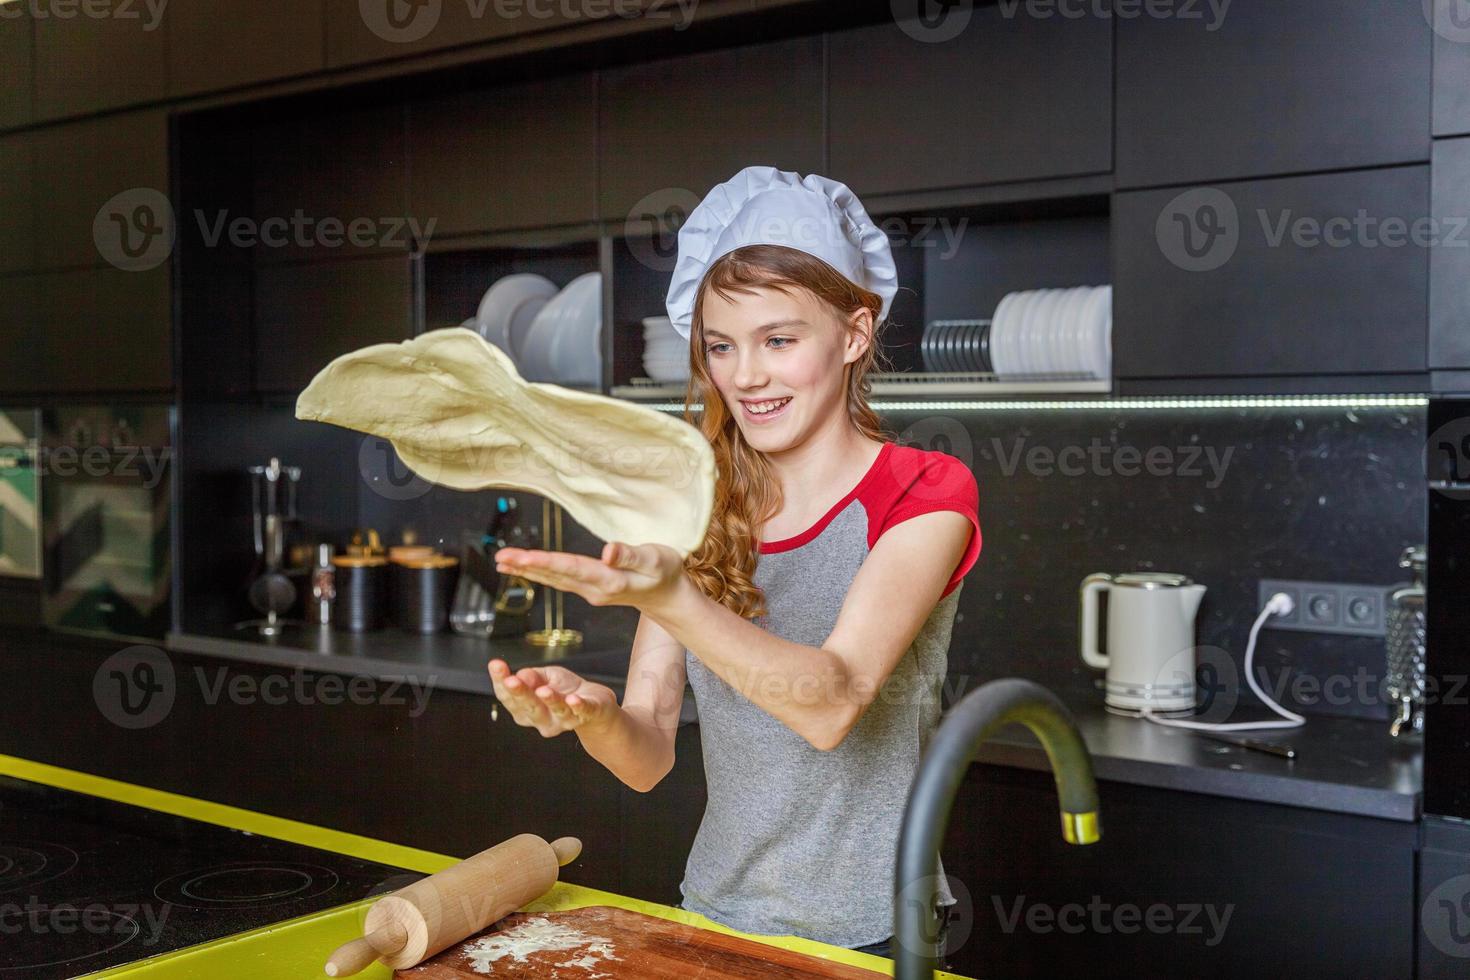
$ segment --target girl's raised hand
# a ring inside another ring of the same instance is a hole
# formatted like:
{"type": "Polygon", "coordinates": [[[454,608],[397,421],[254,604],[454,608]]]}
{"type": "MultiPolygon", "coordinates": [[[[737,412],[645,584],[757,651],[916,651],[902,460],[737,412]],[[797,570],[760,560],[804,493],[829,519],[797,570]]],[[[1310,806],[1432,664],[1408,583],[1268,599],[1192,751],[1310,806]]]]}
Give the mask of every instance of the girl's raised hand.
{"type": "Polygon", "coordinates": [[[504,660],[497,658],[489,661],[488,668],[496,696],[512,715],[517,725],[535,728],[544,738],[579,729],[596,731],[608,727],[620,709],[615,693],[607,686],[589,681],[561,666],[551,665],[540,668],[526,667],[513,674],[504,660]]]}
{"type": "Polygon", "coordinates": [[[660,544],[631,545],[623,542],[607,542],[600,558],[564,552],[504,547],[496,551],[497,570],[547,585],[562,591],[576,593],[593,606],[624,605],[651,612],[672,601],[685,580],[683,559],[672,547],[660,544]]]}

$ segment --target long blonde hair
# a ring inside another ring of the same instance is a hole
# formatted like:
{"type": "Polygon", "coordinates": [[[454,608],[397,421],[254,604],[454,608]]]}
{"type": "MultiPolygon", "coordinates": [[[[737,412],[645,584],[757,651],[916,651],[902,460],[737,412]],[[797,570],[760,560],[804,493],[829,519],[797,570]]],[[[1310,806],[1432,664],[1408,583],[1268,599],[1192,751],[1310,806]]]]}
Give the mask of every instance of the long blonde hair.
{"type": "Polygon", "coordinates": [[[776,245],[749,245],[730,251],[710,266],[697,290],[692,313],[691,342],[691,375],[685,398],[684,420],[700,429],[713,448],[717,469],[717,484],[712,518],[703,544],[685,560],[685,570],[704,593],[746,619],[766,615],[763,591],[752,582],[759,554],[759,529],[781,510],[783,502],[779,485],[764,454],[752,448],[743,438],[736,418],[729,412],[708,370],[702,308],[710,289],[729,300],[732,293],[753,293],[756,287],[771,287],[787,291],[805,288],[845,319],[863,307],[872,311],[873,329],[868,347],[856,361],[846,367],[846,406],[853,426],[870,439],[891,442],[877,414],[868,405],[871,371],[890,367],[881,345],[881,296],[851,282],[827,263],[800,250],[776,245]],[[694,417],[694,404],[703,404],[698,421],[694,417]]]}

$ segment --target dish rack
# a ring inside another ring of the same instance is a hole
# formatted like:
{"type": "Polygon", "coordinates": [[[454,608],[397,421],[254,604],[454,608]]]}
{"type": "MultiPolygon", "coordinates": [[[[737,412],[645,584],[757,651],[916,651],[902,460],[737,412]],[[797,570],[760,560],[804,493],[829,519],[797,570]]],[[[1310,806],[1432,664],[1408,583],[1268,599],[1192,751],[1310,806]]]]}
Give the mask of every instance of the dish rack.
{"type": "MultiPolygon", "coordinates": [[[[1078,393],[1111,393],[1111,379],[1098,379],[1086,374],[1059,374],[998,377],[994,373],[976,372],[899,372],[871,374],[871,395],[875,397],[927,398],[941,396],[987,397],[991,396],[1078,393]]],[[[685,383],[659,383],[643,377],[634,377],[628,384],[612,386],[610,396],[634,399],[683,399],[686,389],[685,383]]]]}

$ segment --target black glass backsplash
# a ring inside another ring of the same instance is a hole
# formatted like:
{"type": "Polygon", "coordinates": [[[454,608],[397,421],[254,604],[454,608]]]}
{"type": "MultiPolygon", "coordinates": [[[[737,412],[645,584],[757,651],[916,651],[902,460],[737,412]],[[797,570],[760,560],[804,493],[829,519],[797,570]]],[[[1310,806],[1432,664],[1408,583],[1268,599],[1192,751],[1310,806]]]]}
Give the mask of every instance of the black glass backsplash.
{"type": "MultiPolygon", "coordinates": [[[[1023,676],[1073,696],[1102,697],[1078,655],[1078,586],[1088,573],[1152,570],[1184,573],[1208,587],[1198,618],[1198,643],[1227,652],[1240,667],[1261,578],[1316,580],[1386,586],[1406,579],[1396,562],[1403,547],[1423,541],[1426,523],[1423,460],[1426,423],[1424,408],[1271,406],[1255,408],[1036,408],[888,412],[884,420],[898,441],[953,453],[977,473],[984,544],[979,561],[966,578],[950,651],[950,699],[997,676],[1023,676]]],[[[465,531],[484,529],[502,493],[517,499],[528,546],[541,547],[541,499],[532,494],[491,490],[469,494],[416,482],[375,439],[322,424],[296,421],[284,406],[273,420],[224,413],[209,416],[221,428],[207,452],[218,463],[231,439],[250,437],[228,453],[234,471],[272,451],[303,467],[303,514],[323,535],[338,540],[352,525],[376,527],[389,545],[409,531],[418,541],[456,551],[465,531]]],[[[1306,712],[1386,718],[1379,687],[1385,665],[1382,639],[1265,630],[1256,655],[1270,689],[1306,712]]],[[[638,613],[623,607],[595,608],[568,594],[565,624],[584,631],[598,648],[632,643],[638,613]]],[[[564,514],[564,549],[596,555],[602,543],[564,514]]],[[[231,515],[232,536],[249,532],[231,515]]]]}

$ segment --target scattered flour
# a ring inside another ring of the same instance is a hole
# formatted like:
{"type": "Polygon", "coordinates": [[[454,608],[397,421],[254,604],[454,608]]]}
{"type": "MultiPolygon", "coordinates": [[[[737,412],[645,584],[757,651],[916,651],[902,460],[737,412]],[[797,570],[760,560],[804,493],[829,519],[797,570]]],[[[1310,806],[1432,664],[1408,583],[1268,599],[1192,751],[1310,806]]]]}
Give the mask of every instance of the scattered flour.
{"type": "Polygon", "coordinates": [[[572,927],[555,923],[543,917],[534,917],[513,928],[486,936],[464,947],[463,952],[476,972],[490,974],[493,970],[493,964],[507,956],[519,963],[527,962],[528,955],[537,952],[587,949],[581,956],[556,964],[557,967],[573,968],[590,973],[593,978],[611,976],[594,970],[602,961],[618,959],[609,940],[602,936],[592,935],[572,927]]]}

